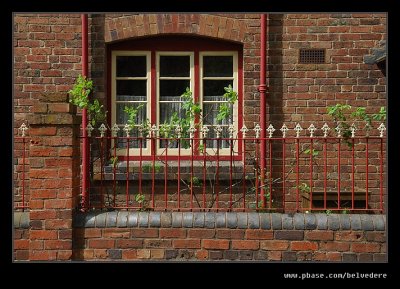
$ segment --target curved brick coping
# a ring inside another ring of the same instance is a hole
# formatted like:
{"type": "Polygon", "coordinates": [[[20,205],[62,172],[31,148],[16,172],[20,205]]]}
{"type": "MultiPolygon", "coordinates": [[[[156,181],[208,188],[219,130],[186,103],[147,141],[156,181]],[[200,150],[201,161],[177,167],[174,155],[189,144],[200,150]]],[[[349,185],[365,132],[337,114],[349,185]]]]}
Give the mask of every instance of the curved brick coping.
{"type": "Polygon", "coordinates": [[[14,228],[18,228],[27,229],[29,228],[30,219],[29,216],[29,212],[14,212],[14,228]]]}
{"type": "Polygon", "coordinates": [[[347,230],[384,231],[386,226],[386,219],[385,215],[352,214],[311,214],[297,213],[293,214],[265,213],[223,212],[220,213],[210,212],[142,212],[112,211],[114,212],[90,212],[85,214],[81,213],[76,214],[74,218],[73,227],[79,227],[92,228],[97,227],[101,228],[108,227],[151,227],[156,228],[160,227],[165,228],[214,228],[284,230],[347,230]]]}

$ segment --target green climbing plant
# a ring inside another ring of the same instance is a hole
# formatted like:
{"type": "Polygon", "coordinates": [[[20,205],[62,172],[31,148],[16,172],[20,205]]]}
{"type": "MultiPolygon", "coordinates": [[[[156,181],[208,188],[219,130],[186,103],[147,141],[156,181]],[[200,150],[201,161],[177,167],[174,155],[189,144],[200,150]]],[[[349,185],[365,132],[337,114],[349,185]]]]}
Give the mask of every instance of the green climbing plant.
{"type": "Polygon", "coordinates": [[[343,140],[349,147],[352,147],[352,143],[350,142],[351,132],[351,127],[353,122],[359,121],[364,122],[369,127],[371,126],[372,120],[382,121],[386,121],[386,111],[385,107],[381,107],[379,112],[374,114],[368,114],[365,107],[359,107],[353,111],[353,106],[346,104],[340,104],[340,103],[335,105],[327,107],[327,115],[331,116],[336,125],[340,125],[342,130],[342,134],[343,140]]]}
{"type": "Polygon", "coordinates": [[[76,80],[74,85],[70,91],[68,92],[70,97],[69,102],[78,107],[82,109],[87,109],[88,113],[89,121],[92,126],[94,126],[98,123],[104,122],[107,117],[107,112],[97,99],[90,101],[89,96],[93,89],[93,81],[84,76],[79,75],[76,80]]]}
{"type": "Polygon", "coordinates": [[[228,103],[224,103],[219,106],[219,111],[217,115],[217,121],[221,122],[227,119],[231,116],[231,109],[238,99],[238,93],[234,91],[232,86],[230,84],[228,87],[224,87],[225,93],[224,92],[223,97],[227,102],[228,103]]]}

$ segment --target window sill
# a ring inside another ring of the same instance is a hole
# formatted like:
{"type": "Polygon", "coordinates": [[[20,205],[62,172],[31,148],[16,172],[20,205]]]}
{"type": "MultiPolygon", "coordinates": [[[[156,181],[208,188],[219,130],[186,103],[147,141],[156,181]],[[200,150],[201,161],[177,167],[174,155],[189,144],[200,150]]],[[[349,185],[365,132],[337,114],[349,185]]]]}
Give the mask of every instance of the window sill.
{"type": "MultiPolygon", "coordinates": [[[[155,167],[153,172],[153,161],[129,161],[129,180],[153,180],[153,173],[155,181],[165,180],[165,169],[167,169],[167,180],[177,180],[180,173],[180,179],[189,179],[193,176],[199,179],[203,179],[205,174],[207,180],[218,180],[222,181],[229,180],[232,173],[232,180],[244,179],[244,169],[243,162],[233,162],[232,164],[228,161],[219,161],[218,168],[217,167],[217,162],[207,163],[208,166],[204,170],[203,162],[199,161],[188,161],[184,160],[180,161],[168,161],[166,167],[165,163],[158,161],[155,162],[155,167]]],[[[128,163],[127,161],[117,162],[115,168],[111,165],[104,165],[103,176],[100,171],[100,167],[95,169],[94,180],[127,180],[128,163]]],[[[253,176],[252,168],[247,165],[245,175],[251,177],[253,176]]]]}

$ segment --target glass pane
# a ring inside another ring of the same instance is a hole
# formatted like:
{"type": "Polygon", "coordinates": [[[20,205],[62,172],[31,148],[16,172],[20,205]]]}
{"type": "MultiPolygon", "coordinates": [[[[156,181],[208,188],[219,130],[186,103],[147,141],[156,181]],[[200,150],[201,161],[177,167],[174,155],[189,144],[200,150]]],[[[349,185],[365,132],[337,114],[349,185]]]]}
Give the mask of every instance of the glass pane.
{"type": "Polygon", "coordinates": [[[180,103],[160,103],[160,124],[163,124],[164,122],[169,123],[172,116],[175,112],[178,114],[178,117],[183,118],[185,115],[185,110],[182,110],[181,107],[182,104],[180,103]]]}
{"type": "Polygon", "coordinates": [[[219,108],[221,104],[222,103],[203,103],[203,122],[205,125],[209,125],[220,124],[225,125],[229,124],[229,120],[233,118],[233,108],[231,104],[230,114],[227,118],[221,121],[217,121],[217,116],[219,112],[219,108]]]}
{"type": "Polygon", "coordinates": [[[190,56],[160,56],[160,76],[163,77],[189,77],[190,75],[190,56]]]}
{"type": "Polygon", "coordinates": [[[190,87],[190,81],[188,80],[160,80],[160,100],[164,101],[171,100],[180,100],[180,98],[176,98],[177,96],[179,97],[185,92],[187,87],[190,87]]]}
{"type": "MultiPolygon", "coordinates": [[[[228,138],[229,138],[228,126],[227,128],[226,126],[221,128],[224,130],[221,133],[220,138],[218,141],[217,139],[213,140],[206,140],[207,149],[208,148],[213,148],[217,149],[217,144],[221,150],[223,148],[227,148],[231,147],[229,145],[230,142],[228,138]]],[[[213,127],[209,127],[210,130],[208,134],[208,138],[216,138],[216,133],[213,127]]]]}
{"type": "MultiPolygon", "coordinates": [[[[138,139],[139,133],[137,128],[135,126],[130,132],[130,137],[134,138],[129,140],[129,148],[140,148],[140,139],[138,139]]],[[[127,136],[125,131],[123,131],[123,127],[120,127],[120,131],[118,132],[118,136],[119,138],[117,140],[116,147],[122,149],[127,149],[127,139],[122,138],[127,136]]],[[[142,147],[144,150],[147,146],[147,142],[144,138],[142,141],[142,147]]]]}
{"type": "Polygon", "coordinates": [[[146,101],[147,90],[146,86],[147,82],[146,80],[117,80],[117,100],[120,101],[129,100],[142,101],[146,101]]]}
{"type": "Polygon", "coordinates": [[[203,80],[203,92],[204,96],[203,98],[205,101],[210,100],[215,100],[213,101],[219,100],[223,100],[222,96],[225,92],[224,87],[228,87],[229,85],[233,86],[233,80],[203,80]]]}
{"type": "MultiPolygon", "coordinates": [[[[141,104],[139,103],[117,103],[116,110],[116,120],[117,124],[126,124],[128,120],[128,115],[124,110],[125,106],[130,106],[137,107],[141,104]]],[[[139,108],[136,119],[136,124],[143,124],[147,117],[146,110],[146,108],[147,104],[145,102],[144,105],[140,110],[139,108]]]]}
{"type": "Polygon", "coordinates": [[[204,56],[203,59],[204,77],[232,77],[233,75],[233,56],[204,56]]]}
{"type": "Polygon", "coordinates": [[[146,77],[146,56],[117,56],[116,59],[117,63],[116,64],[117,71],[116,72],[116,76],[119,77],[146,77]]]}

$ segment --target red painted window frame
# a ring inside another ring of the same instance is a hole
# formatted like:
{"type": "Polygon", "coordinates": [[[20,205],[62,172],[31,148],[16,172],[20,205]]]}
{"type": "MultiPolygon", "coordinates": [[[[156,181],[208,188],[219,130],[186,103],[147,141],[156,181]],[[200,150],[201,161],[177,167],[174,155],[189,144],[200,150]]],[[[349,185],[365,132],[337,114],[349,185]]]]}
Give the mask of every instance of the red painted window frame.
{"type": "MultiPolygon", "coordinates": [[[[199,53],[205,51],[236,51],[238,54],[238,128],[243,127],[243,44],[205,37],[181,35],[161,35],[163,36],[148,37],[107,44],[107,106],[111,112],[112,104],[111,98],[112,84],[111,73],[112,51],[124,50],[139,51],[151,51],[151,123],[155,123],[156,113],[156,52],[175,51],[189,51],[194,52],[194,90],[193,92],[195,101],[199,101],[200,87],[200,80],[199,53]]],[[[238,154],[234,156],[234,160],[242,160],[243,143],[239,140],[238,145],[238,154]]],[[[154,153],[153,148],[150,156],[141,156],[142,160],[151,160],[154,153]]],[[[195,150],[193,159],[201,159],[204,157],[195,150]]],[[[230,155],[220,155],[219,160],[230,160],[230,155]]],[[[193,157],[189,155],[187,156],[180,156],[180,160],[188,160],[193,157]]],[[[166,158],[170,160],[176,160],[179,156],[171,155],[166,158]]],[[[129,156],[129,160],[137,160],[140,156],[129,156]]],[[[111,114],[108,114],[108,122],[111,126],[111,114]]],[[[120,156],[120,160],[127,160],[128,157],[120,156]]],[[[195,137],[200,137],[197,131],[195,137]]],[[[217,156],[209,156],[211,159],[217,156]]]]}

